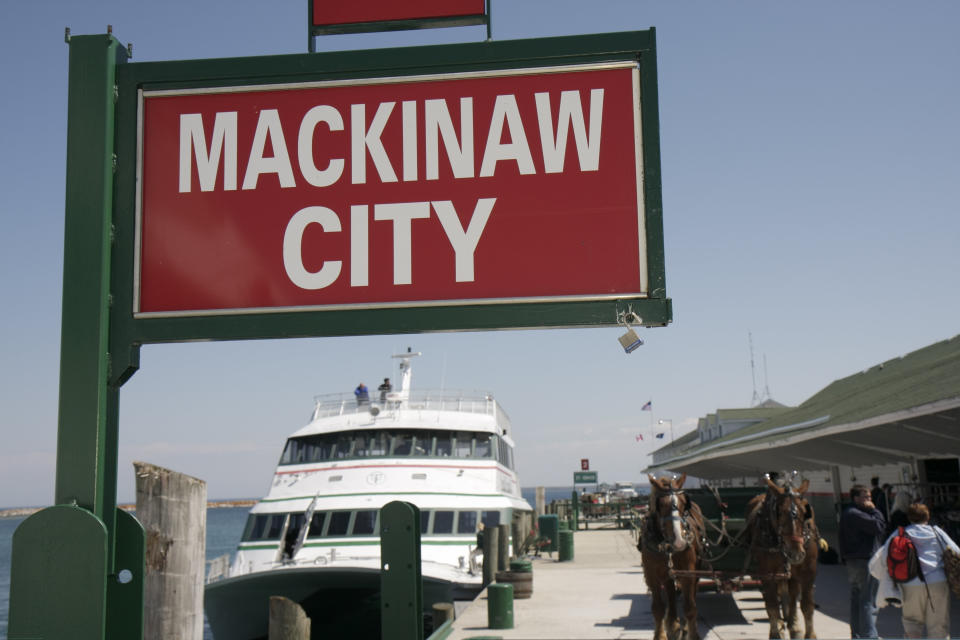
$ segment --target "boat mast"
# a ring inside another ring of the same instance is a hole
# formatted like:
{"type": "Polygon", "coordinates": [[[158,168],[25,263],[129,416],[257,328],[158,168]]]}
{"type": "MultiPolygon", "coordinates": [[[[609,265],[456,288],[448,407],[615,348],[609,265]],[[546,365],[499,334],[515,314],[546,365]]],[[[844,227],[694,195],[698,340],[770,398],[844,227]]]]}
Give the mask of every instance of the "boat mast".
{"type": "Polygon", "coordinates": [[[390,400],[403,403],[409,399],[411,375],[412,375],[411,366],[411,358],[422,355],[422,352],[413,352],[409,346],[406,353],[394,355],[391,357],[401,359],[400,366],[401,376],[400,387],[399,391],[388,396],[390,400]]]}

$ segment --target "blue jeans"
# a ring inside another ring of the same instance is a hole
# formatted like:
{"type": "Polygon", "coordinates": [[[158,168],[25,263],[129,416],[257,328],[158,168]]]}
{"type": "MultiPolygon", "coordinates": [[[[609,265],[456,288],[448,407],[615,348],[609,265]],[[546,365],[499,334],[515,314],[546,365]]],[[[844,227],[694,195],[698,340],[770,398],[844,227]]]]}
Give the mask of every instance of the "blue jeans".
{"type": "Polygon", "coordinates": [[[876,627],[877,609],[875,601],[879,585],[878,581],[870,575],[868,568],[868,559],[846,559],[848,581],[850,585],[850,629],[852,638],[878,638],[876,627]]]}

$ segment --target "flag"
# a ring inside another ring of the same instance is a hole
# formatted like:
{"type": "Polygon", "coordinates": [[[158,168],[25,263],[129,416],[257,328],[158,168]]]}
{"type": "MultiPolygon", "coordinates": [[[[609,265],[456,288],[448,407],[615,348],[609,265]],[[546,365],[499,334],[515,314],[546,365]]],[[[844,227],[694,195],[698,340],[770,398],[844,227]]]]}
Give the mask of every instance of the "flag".
{"type": "Polygon", "coordinates": [[[642,411],[651,411],[652,409],[652,401],[647,401],[641,408],[642,411]]]}
{"type": "Polygon", "coordinates": [[[637,434],[636,439],[636,441],[642,441],[643,439],[643,438],[642,434],[637,434]]]}
{"type": "Polygon", "coordinates": [[[663,438],[665,434],[664,432],[659,432],[661,433],[657,433],[655,437],[658,439],[662,439],[663,438]]]}

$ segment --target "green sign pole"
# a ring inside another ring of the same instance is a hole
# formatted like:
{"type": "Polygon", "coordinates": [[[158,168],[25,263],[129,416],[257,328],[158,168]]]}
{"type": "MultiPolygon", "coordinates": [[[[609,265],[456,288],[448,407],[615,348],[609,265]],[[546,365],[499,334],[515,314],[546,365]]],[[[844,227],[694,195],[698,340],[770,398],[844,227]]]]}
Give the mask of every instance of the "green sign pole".
{"type": "Polygon", "coordinates": [[[115,159],[114,152],[115,74],[117,64],[127,61],[127,52],[110,34],[70,38],[64,268],[57,465],[55,504],[28,518],[14,533],[11,574],[9,640],[36,638],[141,638],[145,538],[142,527],[129,514],[118,515],[116,505],[119,386],[110,384],[110,302],[112,223],[115,159]]]}

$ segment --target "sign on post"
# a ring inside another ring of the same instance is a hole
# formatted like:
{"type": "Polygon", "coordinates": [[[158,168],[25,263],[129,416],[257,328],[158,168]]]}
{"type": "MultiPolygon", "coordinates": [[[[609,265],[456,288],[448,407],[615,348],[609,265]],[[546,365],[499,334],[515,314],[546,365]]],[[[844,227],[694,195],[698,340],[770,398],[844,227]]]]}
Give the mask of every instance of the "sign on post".
{"type": "Polygon", "coordinates": [[[590,484],[597,483],[598,475],[596,471],[589,471],[585,472],[581,471],[582,472],[574,472],[574,484],[590,484]]]}
{"type": "Polygon", "coordinates": [[[649,293],[641,164],[639,75],[636,63],[622,63],[309,83],[143,91],[140,102],[140,190],[137,209],[138,268],[134,314],[138,317],[232,314],[250,312],[573,301],[645,296],[649,293]]]}
{"type": "Polygon", "coordinates": [[[588,471],[589,469],[589,459],[581,459],[580,463],[581,465],[581,471],[588,471]]]}

